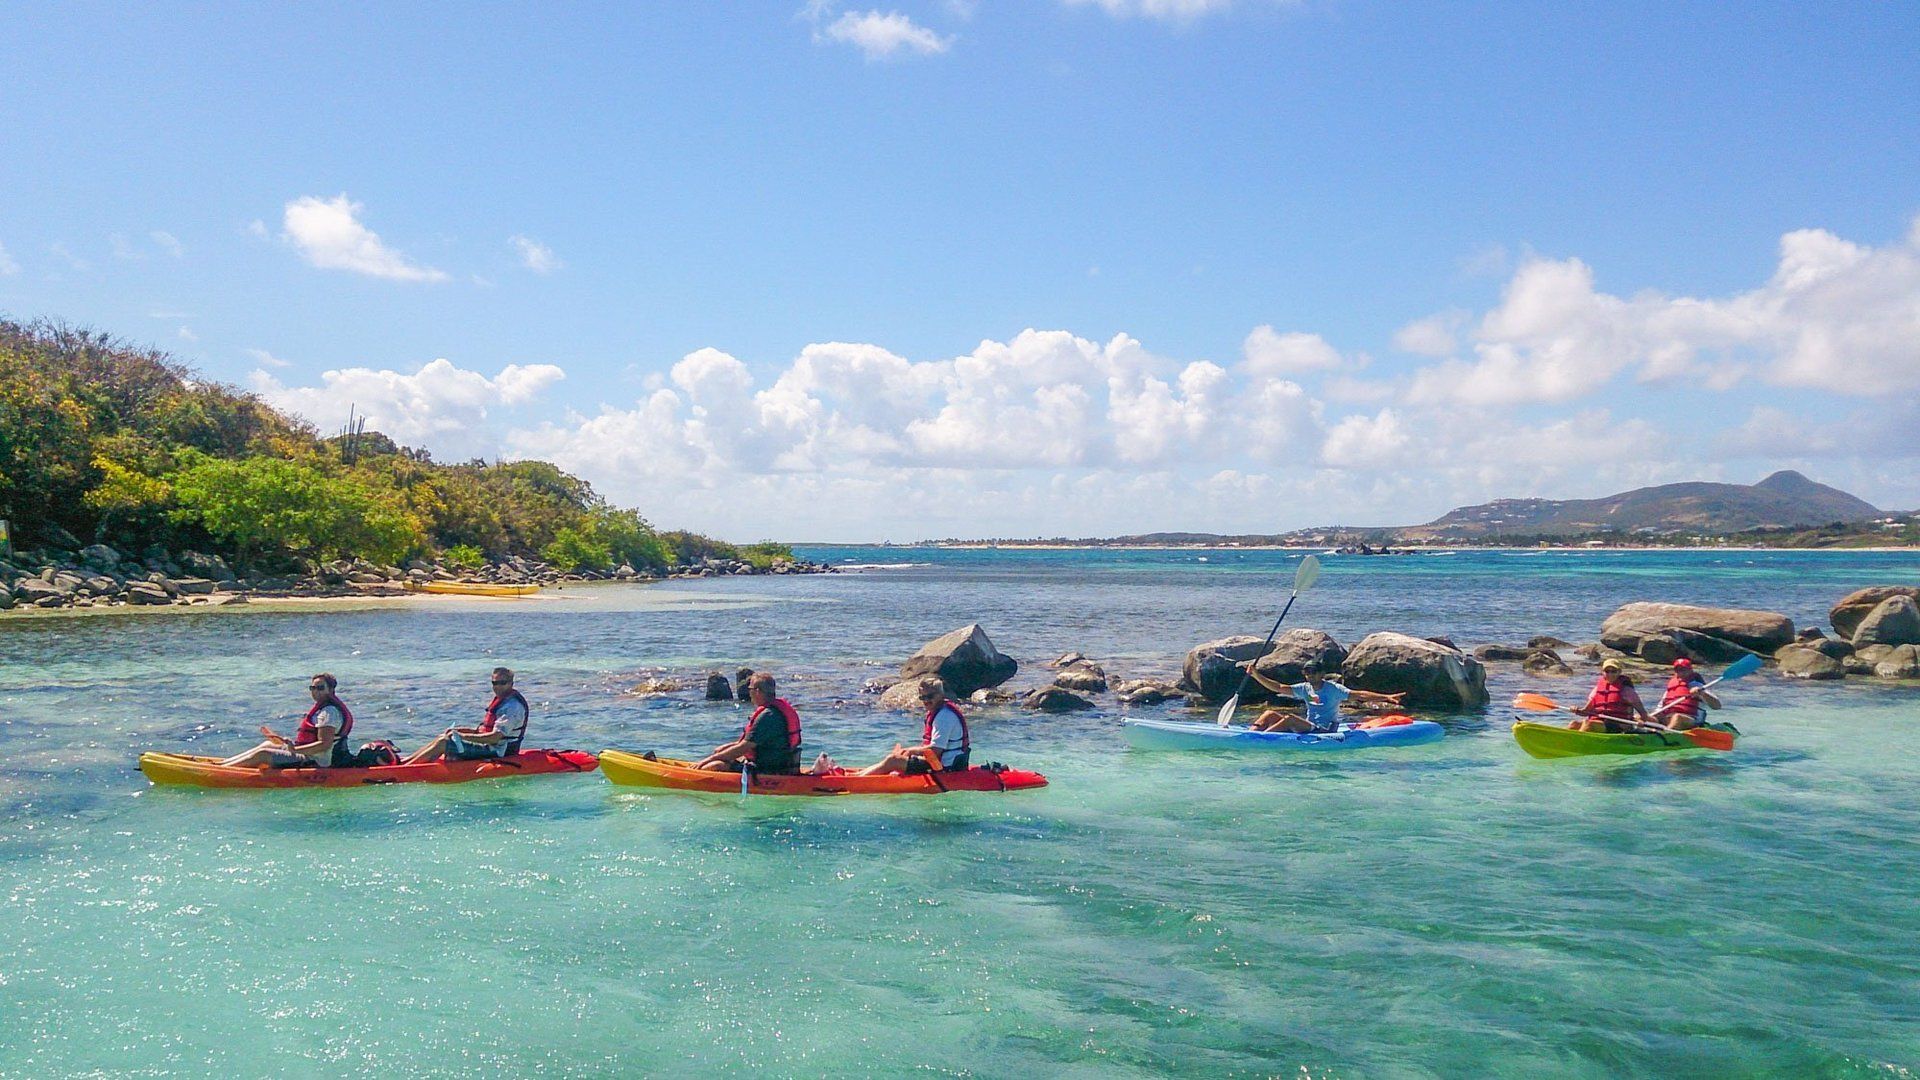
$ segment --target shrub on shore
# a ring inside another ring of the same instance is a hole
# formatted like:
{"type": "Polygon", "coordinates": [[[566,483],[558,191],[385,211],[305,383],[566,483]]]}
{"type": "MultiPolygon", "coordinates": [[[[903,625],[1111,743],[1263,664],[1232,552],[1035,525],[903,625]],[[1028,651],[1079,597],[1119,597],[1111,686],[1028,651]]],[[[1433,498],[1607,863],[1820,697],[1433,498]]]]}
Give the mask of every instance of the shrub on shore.
{"type": "Polygon", "coordinates": [[[309,423],[280,413],[252,394],[204,380],[163,353],[60,324],[0,321],[0,518],[11,519],[21,540],[53,539],[65,533],[132,551],[147,547],[208,550],[266,566],[291,560],[360,557],[383,563],[432,554],[469,566],[516,556],[541,557],[569,569],[605,570],[624,564],[646,574],[710,556],[747,561],[763,569],[788,551],[774,544],[742,549],[693,533],[659,534],[637,511],[611,506],[583,480],[541,461],[439,463],[374,431],[322,439],[309,423]]]}

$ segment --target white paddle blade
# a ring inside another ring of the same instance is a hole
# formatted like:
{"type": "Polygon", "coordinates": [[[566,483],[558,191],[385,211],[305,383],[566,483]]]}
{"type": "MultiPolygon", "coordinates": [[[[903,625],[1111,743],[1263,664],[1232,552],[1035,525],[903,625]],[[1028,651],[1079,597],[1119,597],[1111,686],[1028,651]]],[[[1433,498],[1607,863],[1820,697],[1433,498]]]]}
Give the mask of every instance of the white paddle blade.
{"type": "Polygon", "coordinates": [[[1294,588],[1296,594],[1306,591],[1318,580],[1321,570],[1321,564],[1317,556],[1308,555],[1303,560],[1296,573],[1294,588]]]}
{"type": "Polygon", "coordinates": [[[1230,725],[1239,702],[1237,694],[1228,699],[1219,712],[1217,722],[1219,726],[1225,727],[1230,725]]]}

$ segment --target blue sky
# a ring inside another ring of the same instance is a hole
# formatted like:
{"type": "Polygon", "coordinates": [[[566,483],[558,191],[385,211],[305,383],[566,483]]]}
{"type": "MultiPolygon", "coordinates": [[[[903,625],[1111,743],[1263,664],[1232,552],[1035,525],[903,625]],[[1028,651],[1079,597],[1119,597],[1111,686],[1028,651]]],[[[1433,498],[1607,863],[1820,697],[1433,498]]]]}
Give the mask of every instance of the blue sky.
{"type": "Polygon", "coordinates": [[[202,370],[336,428],[350,402],[442,457],[549,456],[662,524],[732,535],[851,539],[1271,530],[1318,524],[1414,522],[1490,496],[1576,497],[1678,478],[1752,479],[1792,466],[1896,509],[1919,505],[1920,247],[1920,10],[1910,5],[1474,5],[1250,0],[939,1],[882,6],[801,3],[543,8],[199,6],[187,11],[72,4],[12,8],[0,132],[0,313],[64,318],[166,348],[202,370]]]}

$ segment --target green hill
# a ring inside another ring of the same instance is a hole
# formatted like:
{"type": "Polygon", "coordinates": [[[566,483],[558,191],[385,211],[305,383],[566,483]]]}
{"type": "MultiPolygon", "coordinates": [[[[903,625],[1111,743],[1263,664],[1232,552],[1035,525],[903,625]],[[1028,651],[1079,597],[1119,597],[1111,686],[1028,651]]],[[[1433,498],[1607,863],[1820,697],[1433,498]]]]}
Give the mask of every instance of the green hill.
{"type": "Polygon", "coordinates": [[[540,461],[441,463],[374,432],[325,440],[305,421],[280,413],[252,394],[204,380],[163,353],[56,323],[0,321],[0,517],[11,521],[15,544],[97,542],[128,551],[158,546],[215,552],[268,572],[305,560],[362,557],[388,564],[422,554],[475,564],[517,555],[538,557],[567,569],[603,570],[624,562],[641,571],[663,571],[683,559],[676,543],[692,558],[718,555],[762,563],[787,552],[780,544],[743,549],[692,533],[661,535],[635,510],[611,506],[580,478],[540,461]]]}

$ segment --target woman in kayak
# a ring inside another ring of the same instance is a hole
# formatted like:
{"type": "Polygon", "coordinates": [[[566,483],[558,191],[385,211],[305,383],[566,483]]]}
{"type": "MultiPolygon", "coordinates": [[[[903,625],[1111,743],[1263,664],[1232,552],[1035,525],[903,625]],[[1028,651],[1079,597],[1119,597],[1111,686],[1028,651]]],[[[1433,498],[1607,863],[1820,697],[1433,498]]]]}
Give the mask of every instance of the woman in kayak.
{"type": "Polygon", "coordinates": [[[450,727],[403,762],[408,765],[445,758],[449,760],[477,760],[504,757],[518,752],[524,739],[529,719],[529,706],[523,695],[514,688],[514,673],[506,667],[496,667],[489,676],[493,696],[485,711],[481,724],[474,728],[450,727]]]}
{"type": "Polygon", "coordinates": [[[1352,689],[1328,680],[1317,665],[1309,664],[1302,667],[1303,682],[1292,684],[1281,683],[1261,675],[1254,667],[1255,660],[1244,663],[1253,680],[1274,694],[1291,696],[1304,704],[1304,716],[1273,709],[1264,710],[1251,726],[1251,730],[1297,733],[1329,732],[1338,731],[1340,702],[1348,699],[1361,704],[1399,705],[1405,693],[1388,694],[1352,689]]]}
{"type": "Polygon", "coordinates": [[[1584,705],[1570,711],[1581,717],[1568,725],[1572,730],[1620,733],[1632,730],[1630,721],[1652,722],[1631,680],[1625,675],[1623,665],[1618,659],[1608,658],[1602,662],[1600,678],[1584,705]]]}
{"type": "MultiPolygon", "coordinates": [[[[920,680],[917,693],[920,704],[927,710],[921,743],[913,746],[895,745],[892,751],[879,762],[855,774],[865,776],[889,774],[918,775],[934,771],[933,758],[938,754],[940,771],[967,769],[970,764],[970,742],[966,721],[957,704],[948,698],[944,683],[937,676],[920,680]]],[[[814,771],[819,774],[832,767],[830,759],[817,762],[814,771]]]]}
{"type": "Polygon", "coordinates": [[[1721,703],[1718,698],[1704,689],[1705,683],[1688,658],[1680,657],[1673,662],[1674,672],[1665,689],[1660,707],[1651,715],[1665,722],[1671,730],[1685,730],[1700,726],[1705,722],[1701,709],[1703,704],[1708,708],[1719,710],[1721,703]]]}
{"type": "Polygon", "coordinates": [[[776,682],[772,675],[760,671],[747,680],[750,699],[755,708],[738,739],[717,748],[693,767],[702,770],[740,771],[744,761],[756,772],[764,774],[793,774],[799,772],[799,757],[802,741],[800,718],[792,705],[776,695],[776,682]]]}
{"type": "Polygon", "coordinates": [[[325,672],[311,676],[309,689],[314,703],[300,723],[295,735],[290,739],[262,726],[261,731],[268,738],[253,749],[222,761],[223,765],[241,767],[340,767],[347,755],[346,739],[353,726],[353,716],[336,694],[337,678],[325,672]]]}

